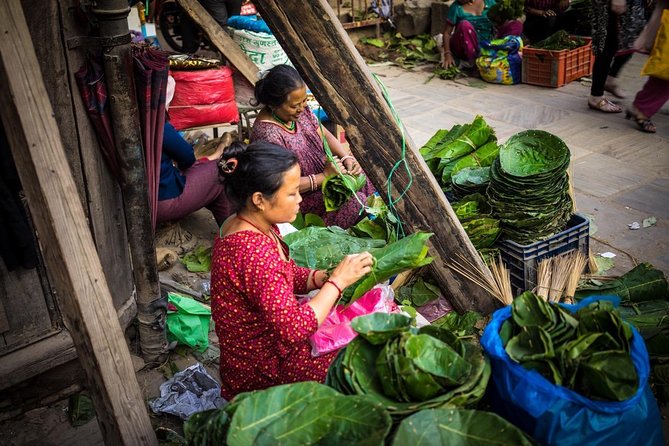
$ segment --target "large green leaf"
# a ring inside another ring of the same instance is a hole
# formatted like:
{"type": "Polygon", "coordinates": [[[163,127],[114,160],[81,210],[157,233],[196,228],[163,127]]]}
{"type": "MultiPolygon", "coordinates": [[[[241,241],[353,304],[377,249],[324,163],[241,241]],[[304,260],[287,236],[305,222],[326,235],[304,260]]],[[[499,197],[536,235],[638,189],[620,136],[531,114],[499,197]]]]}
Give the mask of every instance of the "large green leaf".
{"type": "Polygon", "coordinates": [[[488,446],[499,445],[529,446],[535,444],[527,435],[504,419],[493,413],[475,410],[459,409],[426,409],[412,415],[401,422],[392,441],[392,446],[444,446],[488,446]]]}
{"type": "Polygon", "coordinates": [[[428,251],[426,243],[432,233],[418,232],[401,239],[382,248],[370,250],[375,260],[372,271],[366,275],[354,284],[346,288],[343,293],[343,301],[348,302],[353,302],[378,284],[401,272],[429,264],[433,258],[427,257],[428,251]]]}
{"type": "Polygon", "coordinates": [[[563,140],[548,132],[539,130],[529,130],[512,135],[500,148],[499,155],[502,169],[506,172],[517,177],[524,177],[549,173],[561,168],[570,159],[570,152],[563,140]]]}
{"type": "Polygon", "coordinates": [[[351,236],[348,232],[336,226],[324,227],[311,226],[284,236],[284,240],[289,246],[291,258],[299,265],[315,269],[330,269],[338,265],[346,255],[367,251],[385,246],[385,240],[380,240],[351,236]]]}
{"type": "Polygon", "coordinates": [[[548,332],[541,327],[537,326],[522,326],[520,333],[510,339],[505,348],[506,352],[512,360],[521,363],[527,361],[532,361],[550,359],[555,356],[552,341],[548,332]]]}
{"type": "Polygon", "coordinates": [[[578,369],[577,387],[579,392],[588,397],[616,401],[625,401],[634,395],[638,388],[638,377],[633,363],[629,353],[622,351],[604,351],[592,354],[587,360],[581,362],[578,369]]]}
{"type": "Polygon", "coordinates": [[[401,333],[409,330],[413,319],[402,314],[392,313],[391,314],[379,312],[356,317],[351,322],[351,327],[358,333],[368,341],[374,345],[380,345],[401,333]]]}
{"type": "Polygon", "coordinates": [[[615,295],[620,297],[623,304],[655,300],[669,300],[669,286],[666,278],[663,272],[655,268],[650,264],[645,262],[638,265],[617,279],[597,284],[589,284],[579,287],[575,297],[581,299],[591,295],[615,295]]]}
{"type": "Polygon", "coordinates": [[[281,444],[292,445],[310,444],[315,445],[330,445],[335,446],[343,444],[360,445],[383,445],[391,426],[391,420],[387,411],[378,403],[369,397],[361,396],[339,396],[327,397],[312,400],[307,404],[299,408],[292,409],[284,415],[260,430],[253,444],[272,446],[281,444]]]}
{"type": "Polygon", "coordinates": [[[541,298],[530,291],[526,291],[514,299],[512,306],[512,316],[513,320],[519,327],[534,326],[549,328],[555,321],[555,313],[549,304],[541,298]]]}
{"type": "Polygon", "coordinates": [[[313,382],[301,382],[303,383],[290,384],[273,387],[262,391],[254,392],[244,398],[235,411],[228,431],[227,442],[228,446],[245,446],[253,444],[260,431],[275,421],[288,414],[300,410],[312,400],[333,398],[338,395],[336,391],[326,386],[313,382]]]}

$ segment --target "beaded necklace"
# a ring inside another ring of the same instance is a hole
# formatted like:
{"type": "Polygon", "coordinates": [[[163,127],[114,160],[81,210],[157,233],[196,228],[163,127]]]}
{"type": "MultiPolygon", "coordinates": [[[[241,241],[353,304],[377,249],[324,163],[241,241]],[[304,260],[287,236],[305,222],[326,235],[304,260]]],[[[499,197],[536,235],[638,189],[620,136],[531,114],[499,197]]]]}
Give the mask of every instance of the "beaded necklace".
{"type": "Polygon", "coordinates": [[[290,131],[294,131],[296,126],[296,122],[294,121],[290,121],[291,125],[286,121],[282,120],[281,118],[276,115],[274,111],[272,111],[272,116],[275,120],[281,124],[287,129],[290,131]]]}

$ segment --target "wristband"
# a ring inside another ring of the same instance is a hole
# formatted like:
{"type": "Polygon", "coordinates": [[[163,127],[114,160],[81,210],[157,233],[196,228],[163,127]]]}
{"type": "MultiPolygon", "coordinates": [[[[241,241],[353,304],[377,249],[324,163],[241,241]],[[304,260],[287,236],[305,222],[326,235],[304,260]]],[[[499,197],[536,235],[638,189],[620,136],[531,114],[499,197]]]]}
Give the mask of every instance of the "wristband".
{"type": "Polygon", "coordinates": [[[313,174],[311,174],[307,177],[309,177],[310,185],[310,191],[312,191],[312,192],[316,190],[316,184],[315,175],[313,174]]]}
{"type": "Polygon", "coordinates": [[[343,157],[340,160],[343,164],[346,159],[351,159],[355,160],[355,158],[351,155],[347,155],[343,157]]]}
{"type": "Polygon", "coordinates": [[[324,282],[323,286],[328,283],[334,286],[337,290],[340,297],[341,297],[342,293],[342,290],[333,280],[329,279],[324,282]]]}

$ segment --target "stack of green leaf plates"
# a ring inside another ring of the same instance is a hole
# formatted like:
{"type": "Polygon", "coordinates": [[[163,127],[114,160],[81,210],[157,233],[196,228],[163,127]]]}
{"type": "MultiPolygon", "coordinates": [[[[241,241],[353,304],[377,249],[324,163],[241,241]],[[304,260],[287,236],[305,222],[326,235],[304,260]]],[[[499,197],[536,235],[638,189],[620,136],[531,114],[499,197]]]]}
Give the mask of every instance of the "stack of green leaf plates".
{"type": "Polygon", "coordinates": [[[495,216],[501,220],[503,231],[503,238],[525,245],[544,239],[564,229],[572,213],[573,202],[569,192],[569,180],[567,174],[570,158],[569,149],[561,139],[547,132],[538,130],[529,130],[513,135],[500,149],[500,154],[491,167],[490,172],[490,181],[487,194],[495,216]]]}

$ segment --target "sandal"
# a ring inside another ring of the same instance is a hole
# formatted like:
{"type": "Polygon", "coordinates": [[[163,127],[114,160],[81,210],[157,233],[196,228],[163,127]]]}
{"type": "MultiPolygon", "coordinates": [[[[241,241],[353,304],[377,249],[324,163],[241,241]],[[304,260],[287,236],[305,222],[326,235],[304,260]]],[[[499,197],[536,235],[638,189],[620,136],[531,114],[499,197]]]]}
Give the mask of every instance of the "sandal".
{"type": "Polygon", "coordinates": [[[648,133],[656,133],[656,127],[650,118],[642,118],[637,115],[628,109],[625,112],[625,119],[629,120],[634,119],[640,131],[648,133]]]}
{"type": "Polygon", "coordinates": [[[622,112],[622,108],[605,98],[601,98],[595,105],[588,100],[588,108],[592,109],[607,113],[618,113],[622,112]]]}

